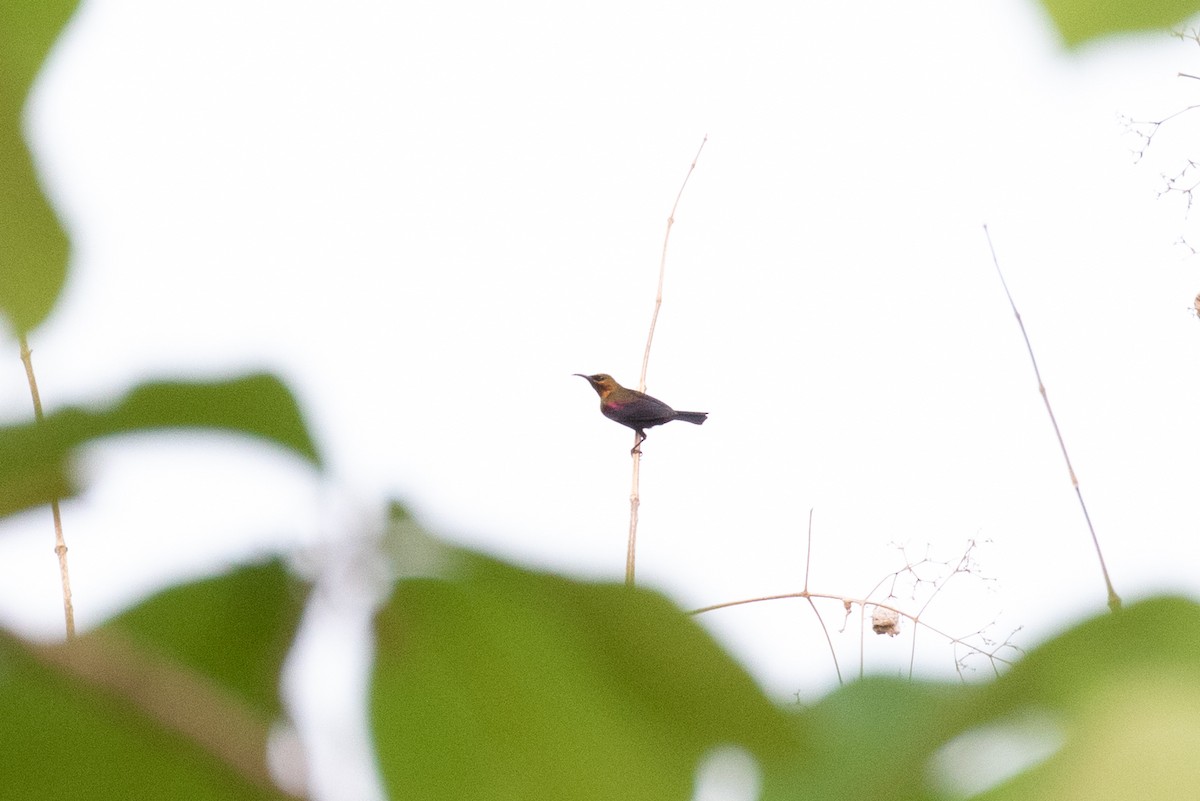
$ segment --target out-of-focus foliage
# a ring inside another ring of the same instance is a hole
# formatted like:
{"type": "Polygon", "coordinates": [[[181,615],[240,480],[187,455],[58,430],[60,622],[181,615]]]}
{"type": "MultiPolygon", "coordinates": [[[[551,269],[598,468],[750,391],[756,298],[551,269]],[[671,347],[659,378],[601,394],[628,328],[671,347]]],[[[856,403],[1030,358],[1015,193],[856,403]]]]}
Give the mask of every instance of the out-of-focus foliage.
{"type": "Polygon", "coordinates": [[[317,465],[321,462],[292,393],[275,377],[260,374],[219,382],[160,382],[141,385],[113,405],[94,410],[64,409],[47,415],[43,421],[0,427],[0,517],[71,494],[74,488],[69,478],[69,461],[72,451],[93,440],[117,434],[171,428],[208,428],[247,434],[281,445],[317,465]]]}
{"type": "Polygon", "coordinates": [[[1200,713],[1200,607],[1188,599],[1158,598],[1083,623],[1029,654],[1009,675],[983,689],[979,703],[972,706],[969,722],[972,727],[1015,721],[1041,721],[1042,734],[1023,728],[1023,739],[1052,735],[1062,746],[1039,765],[982,797],[997,801],[1051,801],[1179,798],[1200,785],[1200,765],[1193,757],[1200,745],[1200,729],[1195,725],[1200,713]]]}
{"type": "MultiPolygon", "coordinates": [[[[819,799],[1159,800],[1187,797],[1200,783],[1200,606],[1181,599],[1153,599],[1084,623],[1030,653],[1005,676],[973,686],[874,678],[852,683],[807,708],[766,698],[737,664],[692,620],[655,593],[534,572],[429,541],[398,551],[394,592],[376,616],[378,654],[371,682],[370,708],[381,773],[393,797],[419,799],[688,799],[700,764],[717,747],[735,743],[758,761],[764,800],[819,799]]],[[[279,717],[278,675],[306,593],[274,562],[168,590],[66,646],[38,645],[0,633],[0,797],[7,799],[279,799],[264,764],[269,726],[279,717]]],[[[53,412],[43,421],[0,428],[0,515],[69,493],[68,460],[75,448],[102,436],[169,427],[206,427],[244,432],[281,445],[318,464],[317,453],[290,392],[270,375],[225,382],[149,384],[135,389],[115,404],[53,412]]],[[[67,242],[38,187],[20,125],[20,112],[36,72],[74,2],[18,0],[0,3],[0,312],[19,333],[43,321],[61,291],[66,269],[67,242]]],[[[1197,8],[1170,0],[1046,0],[1046,7],[1069,45],[1114,32],[1177,25],[1197,8]]]]}
{"type": "Polygon", "coordinates": [[[51,801],[73,799],[179,798],[199,801],[277,799],[284,797],[272,785],[265,762],[269,728],[279,714],[278,678],[286,648],[294,634],[305,593],[277,561],[166,591],[72,643],[57,646],[37,645],[0,634],[0,781],[0,797],[14,801],[51,801]]]}
{"type": "MultiPolygon", "coordinates": [[[[1200,605],[1176,598],[1153,599],[1089,620],[1033,651],[1004,676],[976,685],[870,678],[849,684],[809,707],[769,700],[695,622],[654,593],[536,573],[433,542],[421,557],[430,575],[401,579],[377,618],[378,650],[369,700],[380,768],[391,796],[431,800],[531,798],[689,799],[698,768],[717,745],[738,745],[758,762],[764,801],[870,798],[879,801],[928,799],[1172,801],[1199,782],[1197,717],[1200,713],[1200,605]]],[[[207,799],[274,799],[262,763],[267,724],[279,713],[275,695],[284,645],[291,638],[304,594],[274,562],[162,593],[65,649],[0,638],[0,784],[13,799],[168,797],[207,799]]]]}
{"type": "Polygon", "coordinates": [[[1043,5],[1066,43],[1075,46],[1096,38],[1116,33],[1136,32],[1159,29],[1165,31],[1182,24],[1200,10],[1200,3],[1195,0],[1042,0],[1043,5]]]}
{"type": "MultiPolygon", "coordinates": [[[[278,688],[282,660],[294,635],[304,596],[278,562],[166,591],[97,630],[61,646],[32,644],[0,633],[0,797],[7,799],[142,798],[281,799],[267,768],[267,737],[280,712],[278,688]]],[[[278,379],[262,373],[224,381],[153,382],[133,388],[118,401],[55,411],[40,420],[0,427],[0,517],[70,494],[69,463],[76,450],[95,439],[119,434],[175,428],[217,429],[251,435],[289,449],[317,466],[320,459],[293,395],[278,379]]],[[[0,313],[17,334],[26,334],[46,317],[62,289],[67,267],[67,241],[36,182],[30,154],[21,135],[21,112],[35,74],[76,3],[15,1],[0,4],[0,313]]]]}
{"type": "Polygon", "coordinates": [[[241,701],[253,707],[265,719],[282,715],[278,684],[280,666],[294,636],[309,587],[290,575],[280,559],[264,563],[243,567],[226,575],[169,588],[115,618],[102,629],[119,631],[153,645],[156,650],[236,694],[241,701]]]}
{"type": "Polygon", "coordinates": [[[1134,798],[1144,801],[1179,799],[1182,788],[1200,787],[1200,767],[1190,756],[1200,744],[1200,732],[1194,723],[1200,713],[1200,605],[1180,599],[1160,597],[1084,622],[1030,653],[1007,674],[982,686],[939,685],[892,679],[869,679],[846,686],[800,714],[818,749],[780,774],[769,774],[764,801],[870,798],[882,801],[971,798],[993,801],[1103,801],[1134,798]]]}
{"type": "Polygon", "coordinates": [[[68,241],[39,186],[31,156],[23,136],[21,115],[30,86],[59,32],[76,7],[76,0],[7,0],[0,4],[0,314],[16,332],[25,332],[37,326],[49,313],[63,286],[67,271],[68,241]]]}
{"type": "Polygon", "coordinates": [[[736,743],[769,765],[801,759],[809,752],[802,723],[768,701],[747,675],[698,625],[655,593],[608,584],[588,584],[524,570],[472,554],[463,554],[443,576],[403,580],[377,619],[377,654],[371,694],[372,721],[383,773],[391,797],[496,801],[534,798],[575,799],[619,798],[628,801],[688,798],[698,761],[716,746],[736,743]]]}

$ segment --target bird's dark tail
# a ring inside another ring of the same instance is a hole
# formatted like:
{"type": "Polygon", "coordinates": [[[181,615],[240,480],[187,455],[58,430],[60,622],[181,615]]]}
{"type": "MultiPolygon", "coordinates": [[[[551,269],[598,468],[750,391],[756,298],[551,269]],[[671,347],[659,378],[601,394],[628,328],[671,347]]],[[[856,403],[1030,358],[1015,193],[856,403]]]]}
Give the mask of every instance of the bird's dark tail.
{"type": "Polygon", "coordinates": [[[681,420],[698,425],[703,424],[709,414],[705,412],[675,412],[675,419],[681,420]]]}

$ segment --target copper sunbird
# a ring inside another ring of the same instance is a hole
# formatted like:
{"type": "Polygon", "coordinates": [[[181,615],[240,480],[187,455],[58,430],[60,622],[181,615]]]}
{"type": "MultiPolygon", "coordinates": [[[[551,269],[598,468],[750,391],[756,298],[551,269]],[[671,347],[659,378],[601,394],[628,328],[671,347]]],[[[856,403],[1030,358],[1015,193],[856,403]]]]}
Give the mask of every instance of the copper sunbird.
{"type": "Polygon", "coordinates": [[[595,375],[573,374],[586,379],[599,396],[601,401],[600,407],[603,415],[636,431],[638,439],[631,453],[638,452],[641,444],[646,438],[645,429],[680,419],[700,426],[707,418],[707,412],[676,411],[663,402],[644,393],[621,386],[608,374],[600,373],[595,375]]]}

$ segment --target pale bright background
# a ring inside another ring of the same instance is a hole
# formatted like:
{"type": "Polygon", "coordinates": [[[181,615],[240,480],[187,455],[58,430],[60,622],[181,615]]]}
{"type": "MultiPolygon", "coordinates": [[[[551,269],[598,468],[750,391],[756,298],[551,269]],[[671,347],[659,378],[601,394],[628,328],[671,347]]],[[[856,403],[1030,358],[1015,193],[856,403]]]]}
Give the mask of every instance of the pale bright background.
{"type": "MultiPolygon", "coordinates": [[[[959,635],[982,629],[1027,648],[1106,603],[1095,556],[982,231],[987,222],[1035,348],[1118,590],[1127,601],[1163,590],[1196,595],[1200,324],[1190,310],[1200,271],[1180,237],[1200,239],[1180,197],[1158,198],[1164,179],[1200,153],[1187,115],[1165,126],[1142,161],[1120,115],[1157,120],[1196,102],[1200,47],[1159,34],[1113,40],[1067,54],[1034,2],[692,3],[177,2],[87,1],[35,89],[28,122],[41,166],[75,244],[70,284],[54,316],[31,339],[47,407],[111,399],[138,380],[275,370],[297,391],[332,468],[322,481],[286,454],[225,437],[126,438],[92,448],[82,466],[90,490],[64,507],[77,615],[86,628],[162,586],[295,546],[352,574],[363,557],[337,545],[371,539],[387,497],[403,499],[429,528],[457,542],[580,577],[620,580],[624,567],[631,433],[600,417],[594,392],[571,373],[605,371],[636,385],[668,209],[703,135],[710,137],[677,215],[647,389],[677,408],[709,411],[708,423],[653,429],[644,450],[638,579],[688,607],[801,589],[808,509],[814,508],[812,590],[862,597],[909,555],[954,559],[975,539],[979,566],[931,606],[928,619],[959,635]]],[[[320,754],[315,782],[323,798],[374,793],[369,773],[347,780],[362,726],[353,708],[366,631],[362,600],[323,591],[292,669],[302,698],[297,714],[320,754]]],[[[784,601],[715,613],[704,619],[777,698],[814,698],[836,684],[828,650],[804,606],[784,601]]],[[[61,632],[61,601],[48,512],[37,510],[0,527],[0,621],[39,637],[61,632]]],[[[28,393],[14,344],[0,374],[0,416],[28,418],[28,393]]],[[[871,638],[866,668],[896,675],[907,668],[910,639],[871,638]]],[[[924,675],[954,677],[954,656],[943,649],[918,663],[924,675]]],[[[847,675],[858,672],[858,628],[836,636],[847,675]]]]}

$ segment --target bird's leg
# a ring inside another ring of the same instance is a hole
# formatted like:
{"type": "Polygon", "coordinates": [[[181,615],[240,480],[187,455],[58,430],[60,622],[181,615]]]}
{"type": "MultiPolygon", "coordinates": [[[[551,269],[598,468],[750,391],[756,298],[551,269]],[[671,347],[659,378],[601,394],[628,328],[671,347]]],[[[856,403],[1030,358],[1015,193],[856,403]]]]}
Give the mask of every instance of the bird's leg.
{"type": "Polygon", "coordinates": [[[630,451],[631,455],[641,453],[640,447],[642,442],[644,442],[647,436],[643,429],[637,429],[636,432],[638,439],[635,445],[630,451]]]}

